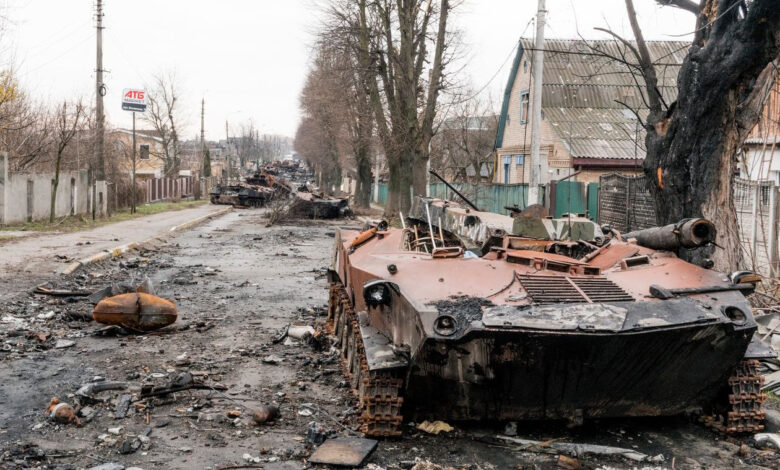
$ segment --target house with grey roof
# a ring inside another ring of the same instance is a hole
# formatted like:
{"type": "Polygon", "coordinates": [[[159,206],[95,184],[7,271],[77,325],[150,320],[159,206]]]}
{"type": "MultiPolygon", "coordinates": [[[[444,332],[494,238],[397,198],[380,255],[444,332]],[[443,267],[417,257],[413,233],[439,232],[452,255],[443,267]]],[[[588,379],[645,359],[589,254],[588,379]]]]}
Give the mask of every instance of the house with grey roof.
{"type": "MultiPolygon", "coordinates": [[[[540,170],[542,183],[567,178],[574,181],[596,182],[601,174],[615,172],[630,174],[640,173],[645,153],[644,143],[645,132],[639,120],[647,117],[647,90],[634,68],[636,61],[624,45],[614,40],[572,40],[550,39],[545,41],[542,93],[541,152],[540,170]]],[[[533,40],[521,38],[506,86],[495,142],[494,183],[527,183],[530,171],[532,66],[533,40]]],[[[690,43],[678,41],[647,41],[648,47],[658,74],[659,92],[667,104],[675,101],[677,75],[690,43]]]]}
{"type": "Polygon", "coordinates": [[[769,90],[763,109],[758,121],[745,140],[738,156],[740,177],[756,181],[771,181],[780,186],[780,80],[776,79],[769,90]]]}

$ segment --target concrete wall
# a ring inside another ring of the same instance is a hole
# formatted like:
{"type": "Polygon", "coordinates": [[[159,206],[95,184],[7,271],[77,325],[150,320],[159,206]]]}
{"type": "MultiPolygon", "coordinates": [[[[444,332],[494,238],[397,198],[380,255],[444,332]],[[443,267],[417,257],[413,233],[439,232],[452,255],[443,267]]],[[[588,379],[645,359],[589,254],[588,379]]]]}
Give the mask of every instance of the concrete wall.
{"type": "MultiPolygon", "coordinates": [[[[35,174],[12,174],[8,172],[7,156],[0,154],[0,223],[4,225],[22,223],[29,220],[44,220],[49,219],[54,173],[35,174]]],[[[85,214],[90,211],[91,205],[89,200],[90,190],[88,183],[87,171],[61,172],[55,203],[55,217],[62,217],[74,214],[85,214]]],[[[100,199],[99,195],[102,191],[102,207],[98,201],[98,215],[105,215],[107,206],[106,182],[97,182],[96,187],[98,194],[96,201],[100,199]]]]}

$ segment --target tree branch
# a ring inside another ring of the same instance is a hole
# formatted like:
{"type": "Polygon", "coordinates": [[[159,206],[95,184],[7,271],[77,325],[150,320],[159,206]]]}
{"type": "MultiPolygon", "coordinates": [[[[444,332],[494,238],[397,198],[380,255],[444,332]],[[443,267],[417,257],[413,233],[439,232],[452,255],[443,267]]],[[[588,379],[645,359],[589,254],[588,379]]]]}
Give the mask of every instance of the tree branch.
{"type": "Polygon", "coordinates": [[[656,0],[659,5],[664,6],[673,6],[697,15],[701,12],[701,5],[692,0],[656,0]]]}

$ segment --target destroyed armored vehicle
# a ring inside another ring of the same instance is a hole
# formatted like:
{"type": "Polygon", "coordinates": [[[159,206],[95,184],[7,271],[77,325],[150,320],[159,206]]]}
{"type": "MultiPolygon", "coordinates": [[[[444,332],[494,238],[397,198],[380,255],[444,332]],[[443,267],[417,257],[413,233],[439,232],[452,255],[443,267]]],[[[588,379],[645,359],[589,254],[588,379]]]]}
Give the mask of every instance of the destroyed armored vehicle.
{"type": "Polygon", "coordinates": [[[216,185],[210,192],[210,202],[213,204],[220,204],[231,205],[239,207],[263,207],[269,201],[275,197],[275,190],[271,188],[261,186],[240,184],[238,185],[216,185]]]}
{"type": "Polygon", "coordinates": [[[289,184],[279,177],[274,169],[270,167],[263,167],[262,169],[254,173],[246,178],[246,184],[252,186],[274,189],[274,197],[285,196],[290,194],[292,190],[289,184]]]}
{"type": "Polygon", "coordinates": [[[239,205],[238,194],[242,187],[239,185],[228,185],[218,184],[211,188],[209,195],[211,204],[239,205]]]}
{"type": "Polygon", "coordinates": [[[389,228],[386,223],[338,230],[332,270],[328,325],[343,355],[345,371],[362,407],[362,431],[370,436],[398,436],[404,419],[479,420],[561,419],[576,424],[591,418],[676,415],[693,411],[722,412],[721,419],[709,418],[709,423],[725,432],[756,432],[763,428],[761,377],[756,371],[756,359],[768,352],[752,339],[756,326],[745,294],[754,290],[757,277],[748,271],[728,276],[684,261],[676,256],[677,250],[702,246],[714,242],[716,227],[704,219],[689,219],[673,225],[622,235],[582,217],[542,218],[521,214],[517,217],[477,211],[444,200],[417,198],[402,228],[389,228]]]}
{"type": "Polygon", "coordinates": [[[329,219],[346,217],[351,214],[348,198],[329,197],[310,192],[306,191],[298,191],[294,194],[294,198],[290,207],[290,214],[298,217],[314,219],[329,219]]]}

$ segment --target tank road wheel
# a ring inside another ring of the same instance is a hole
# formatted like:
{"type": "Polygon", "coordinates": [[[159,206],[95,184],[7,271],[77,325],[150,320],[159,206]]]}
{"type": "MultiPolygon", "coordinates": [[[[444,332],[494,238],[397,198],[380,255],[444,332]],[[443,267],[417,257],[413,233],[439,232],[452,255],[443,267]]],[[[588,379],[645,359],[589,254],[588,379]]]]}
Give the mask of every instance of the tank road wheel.
{"type": "Polygon", "coordinates": [[[761,408],[768,395],[760,392],[765,379],[758,371],[759,362],[754,359],[741,361],[734,373],[728,380],[727,402],[723,404],[727,410],[725,420],[720,416],[707,415],[702,418],[705,425],[727,434],[754,433],[762,431],[764,427],[765,413],[761,408]]]}
{"type": "Polygon", "coordinates": [[[365,435],[373,437],[395,437],[401,435],[403,418],[401,414],[403,378],[397,371],[369,371],[365,350],[360,332],[357,316],[342,284],[335,284],[335,289],[331,293],[331,305],[335,307],[333,313],[333,334],[340,339],[344,373],[353,393],[358,397],[358,405],[361,410],[361,430],[365,435]]]}

